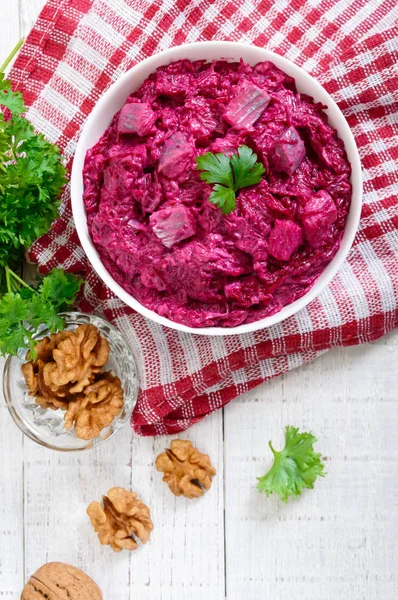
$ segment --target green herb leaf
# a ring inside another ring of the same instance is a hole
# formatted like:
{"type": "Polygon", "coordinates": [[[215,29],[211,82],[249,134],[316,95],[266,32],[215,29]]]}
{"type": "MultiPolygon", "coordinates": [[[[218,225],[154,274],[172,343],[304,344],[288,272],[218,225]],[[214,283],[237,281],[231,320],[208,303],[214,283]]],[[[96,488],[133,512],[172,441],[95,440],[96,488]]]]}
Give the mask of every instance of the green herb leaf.
{"type": "Polygon", "coordinates": [[[25,108],[22,95],[20,92],[13,92],[10,81],[4,78],[4,73],[0,73],[0,105],[10,110],[13,114],[18,115],[24,112],[25,108]]]}
{"type": "Polygon", "coordinates": [[[17,148],[20,143],[24,141],[28,140],[35,135],[34,129],[30,122],[24,118],[14,114],[12,119],[6,122],[3,129],[9,140],[11,140],[13,145],[17,148]]]}
{"type": "Polygon", "coordinates": [[[234,190],[218,184],[213,186],[213,191],[209,197],[209,201],[218,206],[224,214],[228,214],[236,208],[236,198],[234,190]]]}
{"type": "MultiPolygon", "coordinates": [[[[0,67],[0,75],[3,74],[8,66],[24,44],[24,40],[23,38],[19,40],[19,41],[15,46],[9,55],[0,67]]],[[[0,79],[1,81],[1,76],[0,79]]]]}
{"type": "Polygon", "coordinates": [[[274,462],[268,473],[262,477],[258,478],[258,483],[257,487],[260,492],[265,492],[267,496],[273,493],[278,494],[283,502],[287,502],[289,496],[296,497],[300,495],[303,488],[308,488],[313,489],[315,480],[319,476],[325,476],[324,469],[324,465],[321,460],[321,454],[313,451],[313,444],[318,440],[310,433],[299,433],[298,429],[291,426],[286,426],[286,439],[285,448],[279,452],[275,451],[270,441],[269,445],[274,455],[274,462]]]}
{"type": "Polygon", "coordinates": [[[0,298],[0,354],[5,355],[9,354],[16,355],[21,348],[30,348],[33,357],[35,341],[32,337],[42,323],[52,332],[63,330],[65,325],[64,319],[58,313],[73,304],[83,282],[72,274],[66,273],[61,269],[55,269],[48,275],[42,279],[37,289],[33,289],[22,281],[17,275],[7,268],[7,284],[9,289],[15,289],[21,285],[20,291],[8,292],[0,298]]]}
{"type": "MultiPolygon", "coordinates": [[[[52,222],[58,217],[59,197],[66,182],[66,171],[62,161],[59,148],[46,140],[42,134],[36,134],[33,127],[28,120],[21,116],[25,109],[21,93],[12,90],[11,82],[5,79],[4,71],[0,73],[0,295],[7,290],[5,274],[6,267],[13,269],[18,268],[25,249],[29,248],[34,241],[48,230],[52,222]],[[7,115],[3,114],[4,109],[9,109],[7,115]]],[[[21,46],[20,42],[0,69],[1,72],[13,57],[21,46]]]]}
{"type": "Polygon", "coordinates": [[[51,303],[56,309],[63,309],[72,304],[81,286],[82,281],[72,274],[68,273],[61,269],[53,269],[51,273],[46,277],[43,280],[39,288],[43,301],[51,303]]]}
{"type": "Polygon", "coordinates": [[[7,293],[2,297],[0,304],[0,317],[5,318],[12,322],[16,322],[25,320],[29,312],[28,306],[25,301],[21,298],[19,294],[11,293],[7,293]]]}
{"type": "Polygon", "coordinates": [[[202,171],[200,178],[210,184],[215,184],[209,200],[220,208],[225,215],[236,209],[236,192],[245,187],[259,183],[265,171],[263,164],[257,162],[257,156],[248,146],[241,146],[238,150],[231,158],[221,153],[214,154],[209,152],[196,158],[197,168],[202,171]]]}
{"type": "Polygon", "coordinates": [[[12,331],[7,330],[7,333],[1,336],[0,343],[0,354],[7,356],[8,354],[13,355],[17,355],[19,349],[25,347],[31,347],[27,333],[22,323],[16,323],[12,329],[12,331]]]}
{"type": "Polygon", "coordinates": [[[233,175],[231,167],[231,161],[229,157],[221,153],[214,154],[210,152],[208,152],[203,155],[198,156],[196,160],[198,167],[202,172],[199,177],[208,183],[218,183],[233,189],[234,187],[233,175]]]}
{"type": "Polygon", "coordinates": [[[265,171],[263,164],[257,162],[257,156],[248,146],[241,146],[238,150],[238,155],[234,154],[231,158],[231,162],[233,169],[236,186],[239,189],[257,184],[260,180],[265,171]]]}

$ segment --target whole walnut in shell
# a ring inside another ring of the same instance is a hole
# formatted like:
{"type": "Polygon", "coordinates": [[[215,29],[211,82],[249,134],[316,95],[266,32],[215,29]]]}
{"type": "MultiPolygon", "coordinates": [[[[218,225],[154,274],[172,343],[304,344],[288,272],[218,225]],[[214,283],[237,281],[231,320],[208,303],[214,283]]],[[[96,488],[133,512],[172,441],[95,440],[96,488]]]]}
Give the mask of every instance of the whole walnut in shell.
{"type": "Polygon", "coordinates": [[[129,492],[122,488],[118,487],[110,489],[107,496],[103,496],[103,506],[97,502],[92,502],[87,509],[87,513],[102,545],[110,545],[115,552],[119,552],[124,549],[131,550],[135,550],[138,546],[138,540],[145,544],[149,539],[150,534],[153,529],[153,523],[150,517],[150,510],[142,501],[138,499],[136,492],[129,492]]]}
{"type": "Polygon", "coordinates": [[[43,600],[43,598],[50,600],[102,600],[103,596],[98,586],[91,578],[78,568],[58,562],[44,564],[35,574],[31,576],[24,588],[21,595],[21,600],[43,600]]]}
{"type": "Polygon", "coordinates": [[[164,473],[163,479],[168,485],[173,494],[177,496],[182,495],[190,499],[199,497],[203,495],[205,490],[211,489],[212,481],[212,477],[216,475],[216,470],[211,464],[209,456],[200,452],[194,447],[190,441],[176,439],[171,442],[169,450],[168,448],[156,458],[156,469],[164,473]]]}

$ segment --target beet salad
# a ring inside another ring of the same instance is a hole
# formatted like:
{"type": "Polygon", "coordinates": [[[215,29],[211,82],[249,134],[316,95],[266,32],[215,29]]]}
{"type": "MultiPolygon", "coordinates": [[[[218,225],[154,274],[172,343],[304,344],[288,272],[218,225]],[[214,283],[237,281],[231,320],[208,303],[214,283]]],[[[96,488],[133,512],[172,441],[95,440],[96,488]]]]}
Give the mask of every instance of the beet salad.
{"type": "Polygon", "coordinates": [[[115,280],[144,306],[173,321],[192,327],[230,327],[259,320],[275,313],[305,294],[339,249],[351,200],[350,167],[343,144],[328,121],[322,105],[297,91],[294,80],[270,62],[262,62],[253,67],[244,63],[212,62],[182,60],[158,69],[129,98],[96,145],[87,152],[84,171],[84,198],[90,234],[104,265],[115,280]]]}

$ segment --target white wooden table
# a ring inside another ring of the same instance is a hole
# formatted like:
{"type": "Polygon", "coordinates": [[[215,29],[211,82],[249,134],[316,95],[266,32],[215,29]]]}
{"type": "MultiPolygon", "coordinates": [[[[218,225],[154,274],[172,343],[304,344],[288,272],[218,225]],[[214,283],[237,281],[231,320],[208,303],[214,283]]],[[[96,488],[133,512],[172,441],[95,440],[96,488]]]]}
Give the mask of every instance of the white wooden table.
{"type": "MultiPolygon", "coordinates": [[[[398,596],[398,371],[397,367],[398,331],[371,345],[331,351],[314,363],[276,379],[239,398],[184,434],[210,456],[218,471],[211,491],[197,502],[173,497],[152,464],[156,455],[170,440],[134,437],[129,427],[102,447],[91,452],[68,455],[49,451],[24,438],[12,421],[1,397],[0,413],[0,599],[18,600],[25,581],[43,563],[56,560],[72,563],[88,572],[99,584],[106,600],[305,600],[395,600],[398,596]],[[257,494],[256,477],[262,475],[272,463],[267,440],[281,444],[286,423],[314,432],[319,438],[318,448],[327,459],[328,476],[288,506],[257,494]],[[109,548],[100,546],[85,513],[87,505],[115,484],[138,492],[151,509],[155,528],[150,542],[135,553],[114,554],[109,548]]],[[[45,0],[0,0],[0,63],[20,37],[27,34],[45,0]]]]}

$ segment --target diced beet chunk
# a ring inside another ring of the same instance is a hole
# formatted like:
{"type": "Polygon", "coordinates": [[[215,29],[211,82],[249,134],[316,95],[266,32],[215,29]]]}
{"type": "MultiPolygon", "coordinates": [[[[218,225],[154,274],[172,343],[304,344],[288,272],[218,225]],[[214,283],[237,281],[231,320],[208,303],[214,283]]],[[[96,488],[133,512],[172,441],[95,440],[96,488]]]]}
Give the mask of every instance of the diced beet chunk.
{"type": "Polygon", "coordinates": [[[188,208],[182,205],[175,205],[161,210],[151,215],[150,219],[150,223],[155,234],[167,248],[171,248],[175,244],[193,235],[196,231],[195,222],[188,208]]]}
{"type": "Polygon", "coordinates": [[[231,125],[237,129],[249,129],[260,117],[270,101],[270,96],[265,92],[250,82],[246,82],[240,89],[235,97],[229,102],[222,117],[231,125]]]}
{"type": "Polygon", "coordinates": [[[152,132],[154,124],[156,120],[156,114],[152,109],[149,103],[126,103],[122,109],[119,116],[118,127],[118,133],[123,134],[137,134],[140,136],[145,136],[152,132]]]}
{"type": "Polygon", "coordinates": [[[337,220],[337,210],[333,200],[329,193],[323,190],[317,192],[310,198],[306,202],[303,209],[301,218],[305,237],[312,246],[315,247],[320,245],[329,231],[331,226],[337,220]]]}
{"type": "Polygon", "coordinates": [[[289,175],[292,175],[300,165],[305,155],[305,145],[295,127],[291,126],[282,135],[274,147],[272,153],[272,166],[275,171],[284,172],[289,175]]]}
{"type": "Polygon", "coordinates": [[[192,87],[192,77],[190,73],[166,73],[163,71],[158,71],[156,79],[155,88],[156,94],[169,97],[187,95],[192,87]]]}
{"type": "Polygon", "coordinates": [[[194,150],[191,143],[189,143],[186,136],[180,132],[175,132],[165,143],[160,154],[158,171],[170,178],[176,177],[185,171],[194,154],[194,150]]]}
{"type": "Polygon", "coordinates": [[[224,290],[226,298],[234,301],[239,305],[243,307],[248,307],[266,301],[270,296],[265,293],[261,284],[257,276],[250,276],[225,285],[224,290]]]}
{"type": "Polygon", "coordinates": [[[293,221],[281,220],[276,219],[268,241],[268,252],[275,258],[282,261],[288,261],[292,255],[300,246],[303,242],[303,236],[301,227],[293,221]]]}

